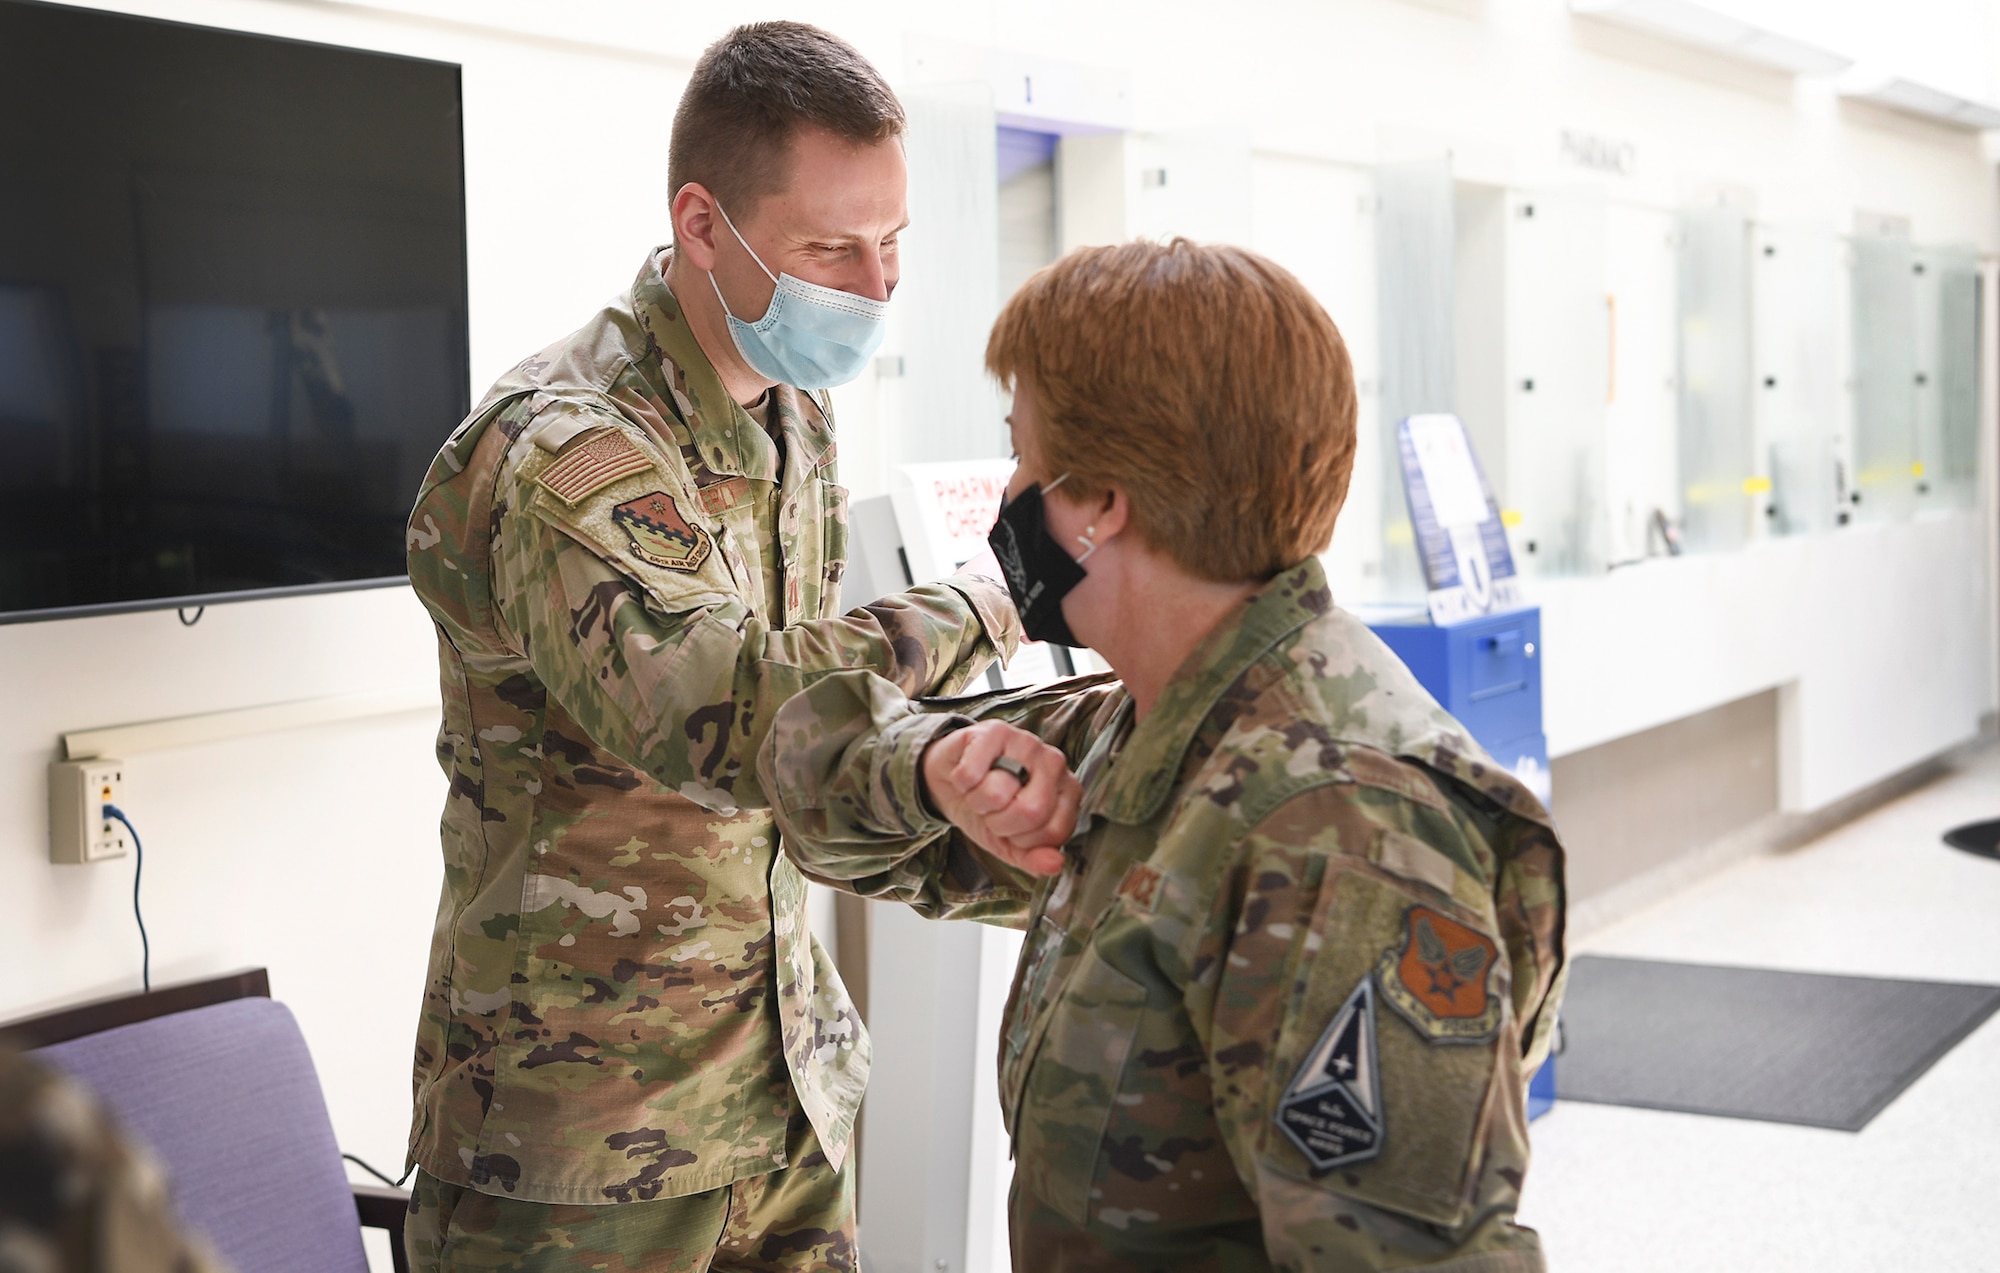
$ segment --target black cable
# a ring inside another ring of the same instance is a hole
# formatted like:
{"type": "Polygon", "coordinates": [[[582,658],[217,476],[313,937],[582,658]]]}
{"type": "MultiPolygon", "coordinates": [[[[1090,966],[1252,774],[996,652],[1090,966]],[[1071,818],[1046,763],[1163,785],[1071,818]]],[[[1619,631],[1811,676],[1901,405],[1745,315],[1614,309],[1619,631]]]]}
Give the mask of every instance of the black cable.
{"type": "Polygon", "coordinates": [[[359,1156],[343,1151],[341,1155],[343,1159],[353,1163],[391,1188],[400,1188],[407,1181],[414,1170],[414,1167],[407,1169],[402,1179],[394,1180],[359,1156]]]}
{"type": "Polygon", "coordinates": [[[134,912],[142,942],[142,989],[150,993],[150,945],[143,919],[143,915],[140,903],[140,886],[143,869],[143,849],[139,836],[128,817],[115,805],[105,804],[102,808],[104,818],[114,819],[123,824],[133,840],[135,861],[133,892],[134,912]]]}
{"type": "Polygon", "coordinates": [[[180,607],[177,612],[180,621],[183,626],[191,627],[198,623],[205,612],[205,605],[194,607],[194,616],[191,620],[187,615],[187,607],[180,607]]]}

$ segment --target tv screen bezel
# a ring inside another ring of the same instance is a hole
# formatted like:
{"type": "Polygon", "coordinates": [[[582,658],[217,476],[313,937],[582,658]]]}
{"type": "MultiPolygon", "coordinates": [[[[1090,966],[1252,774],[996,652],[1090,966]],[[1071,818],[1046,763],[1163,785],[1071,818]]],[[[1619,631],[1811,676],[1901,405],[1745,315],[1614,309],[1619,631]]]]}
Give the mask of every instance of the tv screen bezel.
{"type": "MultiPolygon", "coordinates": [[[[462,63],[385,50],[158,17],[116,9],[61,3],[57,0],[0,0],[6,6],[55,10],[117,20],[362,55],[450,70],[457,102],[455,134],[460,250],[461,312],[465,319],[460,346],[464,359],[462,369],[468,410],[476,404],[471,378],[470,267],[470,235],[467,215],[464,76],[462,63]]],[[[409,586],[409,576],[405,573],[344,580],[245,588],[23,610],[0,610],[0,627],[26,623],[165,611],[182,611],[216,605],[409,586]]],[[[412,491],[409,496],[413,507],[419,492],[412,491]]]]}

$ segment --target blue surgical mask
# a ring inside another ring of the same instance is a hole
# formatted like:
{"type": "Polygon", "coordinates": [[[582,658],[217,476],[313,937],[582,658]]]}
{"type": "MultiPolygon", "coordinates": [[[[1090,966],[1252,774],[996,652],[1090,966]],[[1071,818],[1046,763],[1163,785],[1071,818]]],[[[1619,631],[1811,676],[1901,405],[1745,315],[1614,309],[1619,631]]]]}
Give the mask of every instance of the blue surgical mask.
{"type": "Polygon", "coordinates": [[[847,383],[857,378],[883,342],[888,303],[812,284],[788,273],[774,276],[740,234],[718,202],[717,209],[730,230],[777,287],[764,317],[753,324],[734,316],[710,272],[709,277],[724,310],[730,332],[744,361],[763,377],[801,389],[823,389],[847,383]]]}

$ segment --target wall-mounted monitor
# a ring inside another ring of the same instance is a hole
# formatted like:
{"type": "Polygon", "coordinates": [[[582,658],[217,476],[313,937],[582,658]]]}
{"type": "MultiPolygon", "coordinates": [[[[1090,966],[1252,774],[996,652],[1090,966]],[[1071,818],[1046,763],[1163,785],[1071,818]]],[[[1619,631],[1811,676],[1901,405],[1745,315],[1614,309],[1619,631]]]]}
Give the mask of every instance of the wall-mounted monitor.
{"type": "Polygon", "coordinates": [[[460,77],[453,65],[19,0],[0,0],[0,622],[398,582],[404,573],[404,519],[438,446],[468,409],[467,308],[460,77]]]}

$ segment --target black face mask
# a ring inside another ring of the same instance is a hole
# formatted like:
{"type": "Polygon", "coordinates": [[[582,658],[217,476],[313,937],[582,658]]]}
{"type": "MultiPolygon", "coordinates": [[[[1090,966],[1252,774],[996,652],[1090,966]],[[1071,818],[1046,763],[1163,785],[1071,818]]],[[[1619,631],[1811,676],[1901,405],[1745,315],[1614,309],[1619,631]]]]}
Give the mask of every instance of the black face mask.
{"type": "Polygon", "coordinates": [[[1017,497],[1004,498],[989,539],[1022,622],[1024,633],[1029,639],[1073,647],[1081,645],[1069,629],[1060,602],[1088,573],[1066,552],[1047,531],[1042,488],[1033,483],[1017,497]]]}

